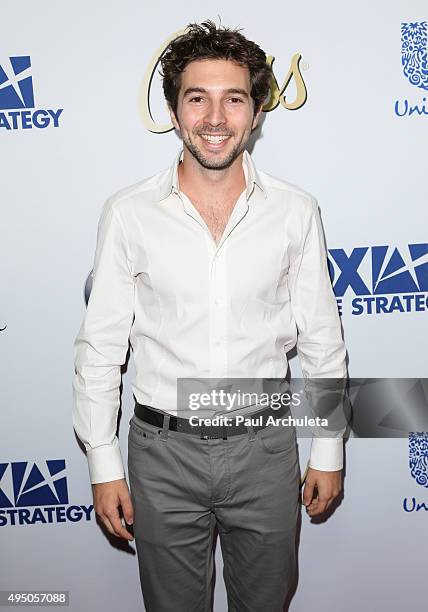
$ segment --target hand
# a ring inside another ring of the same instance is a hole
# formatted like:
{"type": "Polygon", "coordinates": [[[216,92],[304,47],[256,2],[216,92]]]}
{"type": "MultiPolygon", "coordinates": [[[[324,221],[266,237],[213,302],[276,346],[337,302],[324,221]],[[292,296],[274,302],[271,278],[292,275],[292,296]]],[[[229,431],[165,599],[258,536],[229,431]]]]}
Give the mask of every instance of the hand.
{"type": "Polygon", "coordinates": [[[121,521],[119,514],[118,507],[121,506],[125,520],[128,525],[133,524],[133,509],[128,487],[127,483],[125,479],[111,481],[102,483],[97,483],[92,485],[94,508],[96,513],[111,534],[131,541],[135,538],[127,530],[121,521]]]}
{"type": "Polygon", "coordinates": [[[332,502],[340,493],[342,486],[342,470],[334,471],[322,471],[311,468],[308,469],[303,492],[303,503],[309,516],[314,516],[323,512],[330,506],[332,502]],[[317,493],[314,498],[314,490],[316,486],[317,493]]]}

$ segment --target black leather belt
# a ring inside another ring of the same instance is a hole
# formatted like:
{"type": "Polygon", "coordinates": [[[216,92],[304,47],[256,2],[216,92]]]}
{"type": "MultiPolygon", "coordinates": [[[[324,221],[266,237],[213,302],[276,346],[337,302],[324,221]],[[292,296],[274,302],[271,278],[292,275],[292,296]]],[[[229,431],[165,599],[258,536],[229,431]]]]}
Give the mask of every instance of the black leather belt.
{"type": "MultiPolygon", "coordinates": [[[[242,434],[247,432],[247,425],[243,422],[236,424],[236,419],[227,413],[221,416],[228,418],[228,425],[191,425],[188,419],[170,415],[169,426],[170,430],[197,435],[204,439],[208,439],[221,438],[226,439],[231,436],[242,434]]],[[[290,411],[289,406],[282,406],[276,410],[268,407],[251,414],[242,415],[246,418],[251,418],[253,423],[256,418],[261,424],[254,424],[253,428],[255,432],[266,427],[268,417],[272,416],[275,418],[282,417],[285,413],[290,411]]],[[[141,405],[136,401],[134,411],[135,415],[143,421],[161,428],[163,427],[164,417],[166,413],[155,410],[151,407],[146,405],[141,405]]]]}

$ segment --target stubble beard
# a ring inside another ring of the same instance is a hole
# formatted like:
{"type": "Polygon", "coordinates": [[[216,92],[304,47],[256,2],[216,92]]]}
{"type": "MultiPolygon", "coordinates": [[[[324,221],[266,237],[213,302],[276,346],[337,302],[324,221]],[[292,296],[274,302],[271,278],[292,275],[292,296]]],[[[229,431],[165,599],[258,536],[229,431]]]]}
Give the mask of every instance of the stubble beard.
{"type": "Polygon", "coordinates": [[[202,167],[213,170],[222,170],[230,167],[235,160],[241,153],[244,150],[246,142],[236,144],[231,151],[227,154],[226,158],[218,159],[219,160],[206,158],[201,150],[188,138],[182,136],[183,142],[189,151],[202,167]]]}

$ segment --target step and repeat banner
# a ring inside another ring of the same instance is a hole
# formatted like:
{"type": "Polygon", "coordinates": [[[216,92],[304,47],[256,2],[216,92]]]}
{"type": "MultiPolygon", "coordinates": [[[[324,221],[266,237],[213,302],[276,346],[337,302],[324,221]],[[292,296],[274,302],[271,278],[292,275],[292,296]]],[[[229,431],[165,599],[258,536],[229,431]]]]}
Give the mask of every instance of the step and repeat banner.
{"type": "MultiPolygon", "coordinates": [[[[0,48],[1,242],[0,369],[1,373],[0,480],[0,591],[56,591],[43,605],[68,604],[73,611],[143,610],[134,544],[112,539],[96,520],[85,454],[74,433],[71,420],[74,341],[83,318],[90,287],[98,219],[105,199],[115,192],[169,166],[182,145],[169,120],[158,71],[160,57],[166,45],[190,23],[209,19],[240,29],[266,51],[277,81],[249,149],[258,168],[302,187],[317,198],[326,235],[330,273],[341,316],[352,378],[409,378],[409,384],[427,376],[428,220],[425,180],[428,115],[427,3],[361,2],[352,6],[333,0],[326,4],[281,2],[251,6],[243,0],[230,2],[145,3],[135,0],[44,2],[3,3],[0,48]]],[[[350,438],[346,443],[344,496],[327,520],[311,520],[303,511],[300,531],[298,584],[289,606],[291,612],[381,610],[401,612],[410,601],[416,608],[425,604],[425,552],[428,542],[428,431],[408,432],[393,438],[350,438]]],[[[133,411],[132,384],[134,369],[132,353],[124,372],[119,438],[125,464],[128,423],[133,411]]],[[[227,611],[220,548],[218,544],[214,611],[227,611]]],[[[299,439],[300,464],[304,470],[309,454],[309,439],[299,439]]],[[[292,374],[302,375],[297,357],[291,359],[292,374]]]]}

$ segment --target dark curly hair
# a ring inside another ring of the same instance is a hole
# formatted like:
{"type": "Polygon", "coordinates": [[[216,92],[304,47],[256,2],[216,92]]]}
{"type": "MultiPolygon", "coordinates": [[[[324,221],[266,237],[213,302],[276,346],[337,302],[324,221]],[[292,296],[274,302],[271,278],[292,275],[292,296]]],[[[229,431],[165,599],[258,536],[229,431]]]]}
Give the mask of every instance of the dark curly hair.
{"type": "Polygon", "coordinates": [[[162,69],[164,95],[169,105],[176,115],[178,96],[181,84],[181,74],[190,62],[202,59],[222,59],[231,60],[249,69],[251,88],[251,96],[254,102],[254,115],[258,111],[268,95],[271,83],[272,74],[270,66],[266,63],[266,54],[257,44],[245,38],[238,29],[233,30],[222,26],[217,27],[213,21],[207,20],[200,24],[192,23],[188,25],[185,33],[171,41],[160,60],[162,69]]]}

